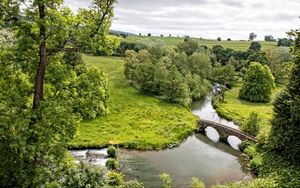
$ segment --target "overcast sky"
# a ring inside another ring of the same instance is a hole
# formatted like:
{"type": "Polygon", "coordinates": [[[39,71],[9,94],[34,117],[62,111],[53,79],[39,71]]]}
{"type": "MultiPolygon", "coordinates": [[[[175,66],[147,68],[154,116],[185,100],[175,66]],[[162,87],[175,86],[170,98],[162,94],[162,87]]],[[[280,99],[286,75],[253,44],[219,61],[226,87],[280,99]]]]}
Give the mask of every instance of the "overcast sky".
{"type": "MultiPolygon", "coordinates": [[[[300,28],[300,0],[120,0],[115,6],[115,18],[111,29],[144,34],[150,33],[153,35],[158,35],[162,34],[166,35],[171,34],[174,36],[179,35],[188,35],[198,37],[215,39],[216,37],[236,39],[248,39],[250,32],[254,32],[258,35],[258,39],[263,39],[264,36],[270,34],[277,38],[286,36],[285,32],[290,30],[300,28]]],[[[66,5],[69,5],[74,11],[79,7],[85,7],[89,6],[90,0],[66,0],[66,5]]]]}

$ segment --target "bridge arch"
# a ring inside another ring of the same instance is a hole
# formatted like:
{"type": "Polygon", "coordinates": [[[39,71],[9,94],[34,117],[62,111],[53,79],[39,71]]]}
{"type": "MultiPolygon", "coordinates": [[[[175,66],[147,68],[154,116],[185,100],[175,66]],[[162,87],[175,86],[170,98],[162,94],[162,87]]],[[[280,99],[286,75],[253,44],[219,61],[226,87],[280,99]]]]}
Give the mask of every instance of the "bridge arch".
{"type": "Polygon", "coordinates": [[[228,144],[228,137],[230,136],[234,136],[238,138],[242,141],[243,141],[247,140],[252,142],[256,142],[256,138],[253,137],[248,135],[237,129],[232,128],[221,124],[206,120],[198,120],[197,125],[198,123],[198,131],[204,133],[206,128],[209,127],[211,127],[215,129],[218,133],[220,137],[219,140],[228,144]]]}

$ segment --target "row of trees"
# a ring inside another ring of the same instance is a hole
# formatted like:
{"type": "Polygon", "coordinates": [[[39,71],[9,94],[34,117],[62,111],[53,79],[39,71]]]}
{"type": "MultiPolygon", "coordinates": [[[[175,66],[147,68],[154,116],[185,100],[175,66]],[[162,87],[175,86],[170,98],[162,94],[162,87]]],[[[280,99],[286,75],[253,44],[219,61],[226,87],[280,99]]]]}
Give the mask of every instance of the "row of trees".
{"type": "Polygon", "coordinates": [[[219,45],[214,46],[211,51],[216,55],[216,60],[223,65],[227,65],[228,64],[234,66],[235,70],[238,71],[242,70],[244,68],[248,68],[250,62],[258,62],[269,67],[272,73],[275,78],[275,83],[284,83],[287,79],[288,74],[292,66],[291,62],[292,58],[289,48],[285,47],[280,47],[268,50],[267,52],[262,52],[260,49],[261,45],[255,41],[251,43],[248,51],[245,52],[241,51],[236,51],[232,49],[223,47],[219,45]]]}

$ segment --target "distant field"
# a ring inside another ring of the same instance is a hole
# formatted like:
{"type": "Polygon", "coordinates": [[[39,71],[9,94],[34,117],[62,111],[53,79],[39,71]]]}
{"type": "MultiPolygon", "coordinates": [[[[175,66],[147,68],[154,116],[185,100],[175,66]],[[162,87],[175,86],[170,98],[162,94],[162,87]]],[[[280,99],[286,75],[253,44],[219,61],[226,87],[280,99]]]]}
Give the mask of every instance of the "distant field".
{"type": "Polygon", "coordinates": [[[122,146],[126,148],[145,149],[153,149],[164,148],[179,144],[184,139],[188,136],[193,133],[196,128],[196,121],[198,118],[191,113],[190,110],[178,105],[168,103],[156,98],[142,93],[132,87],[126,83],[124,73],[124,59],[115,57],[97,57],[84,55],[83,59],[88,65],[97,67],[109,75],[109,96],[108,105],[110,113],[107,115],[91,121],[84,121],[80,124],[78,137],[71,142],[71,148],[101,148],[112,144],[122,146]]]}
{"type": "MultiPolygon", "coordinates": [[[[179,42],[183,42],[184,38],[180,37],[156,37],[136,36],[130,36],[123,39],[123,40],[127,42],[150,43],[161,43],[169,46],[173,46],[179,43],[179,42]]],[[[192,39],[197,40],[198,40],[200,45],[205,45],[209,47],[210,48],[215,45],[221,45],[225,48],[231,48],[235,50],[246,51],[249,47],[251,42],[249,41],[222,41],[194,38],[192,39]]],[[[274,42],[260,41],[262,48],[263,51],[268,51],[266,50],[274,48],[277,46],[277,42],[274,42]]]]}

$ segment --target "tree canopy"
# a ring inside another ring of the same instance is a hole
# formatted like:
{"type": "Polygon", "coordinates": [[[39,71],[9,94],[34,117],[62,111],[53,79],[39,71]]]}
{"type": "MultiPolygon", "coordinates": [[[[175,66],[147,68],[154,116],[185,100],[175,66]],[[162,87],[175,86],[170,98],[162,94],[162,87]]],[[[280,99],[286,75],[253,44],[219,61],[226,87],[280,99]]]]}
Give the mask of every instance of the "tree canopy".
{"type": "Polygon", "coordinates": [[[0,73],[1,77],[0,84],[0,115],[1,119],[0,126],[0,147],[1,151],[0,156],[1,163],[0,168],[0,184],[5,187],[39,187],[52,180],[55,169],[64,161],[67,144],[76,134],[78,123],[83,118],[90,119],[107,113],[107,76],[100,70],[92,67],[88,67],[82,63],[79,52],[87,48],[92,51],[101,50],[111,53],[117,41],[111,38],[108,34],[113,14],[113,6],[116,0],[94,0],[89,9],[82,9],[75,15],[67,8],[62,6],[63,0],[34,0],[32,1],[1,1],[1,23],[11,35],[12,42],[5,41],[5,45],[1,45],[0,58],[0,73]]]}
{"type": "Polygon", "coordinates": [[[261,65],[260,63],[256,62],[252,62],[246,72],[243,79],[243,84],[240,90],[239,97],[242,99],[253,102],[269,102],[271,99],[271,94],[272,90],[274,87],[274,79],[272,74],[270,70],[267,65],[261,65]]]}

